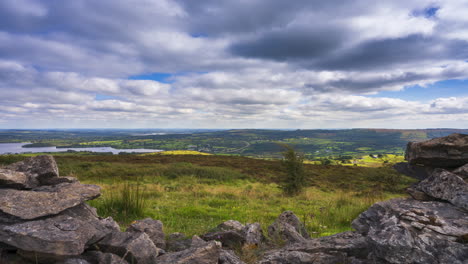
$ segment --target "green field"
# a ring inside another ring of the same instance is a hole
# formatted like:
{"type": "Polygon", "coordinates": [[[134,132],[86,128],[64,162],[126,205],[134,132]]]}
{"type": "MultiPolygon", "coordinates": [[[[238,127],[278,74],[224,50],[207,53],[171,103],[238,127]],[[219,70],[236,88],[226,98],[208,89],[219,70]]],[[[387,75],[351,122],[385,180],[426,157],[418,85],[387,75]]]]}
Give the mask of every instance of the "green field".
{"type": "MultiPolygon", "coordinates": [[[[319,236],[350,230],[350,221],[377,201],[405,195],[402,190],[414,180],[398,174],[389,167],[374,168],[314,165],[304,165],[308,185],[300,195],[291,197],[284,195],[279,187],[286,174],[279,161],[272,161],[253,159],[242,157],[187,155],[158,155],[148,156],[126,155],[98,155],[76,156],[68,154],[55,156],[62,175],[71,175],[79,178],[83,183],[98,184],[104,189],[102,197],[89,203],[97,208],[102,216],[112,216],[124,225],[142,217],[152,217],[163,221],[166,233],[183,232],[189,235],[202,234],[222,222],[231,219],[243,222],[260,222],[265,229],[282,211],[291,210],[298,215],[312,234],[319,236]],[[125,213],[119,205],[112,204],[125,189],[131,192],[139,192],[138,196],[142,201],[142,210],[136,213],[125,213]]],[[[0,164],[6,164],[25,158],[20,155],[0,155],[0,164]]]]}

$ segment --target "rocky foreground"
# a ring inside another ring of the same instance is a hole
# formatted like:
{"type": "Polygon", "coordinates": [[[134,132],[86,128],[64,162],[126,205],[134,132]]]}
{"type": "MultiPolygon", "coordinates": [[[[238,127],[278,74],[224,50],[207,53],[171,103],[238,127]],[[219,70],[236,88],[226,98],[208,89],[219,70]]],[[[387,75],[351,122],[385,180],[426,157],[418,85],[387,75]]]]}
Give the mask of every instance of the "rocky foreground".
{"type": "Polygon", "coordinates": [[[152,263],[237,264],[243,263],[233,250],[241,248],[260,248],[266,250],[258,264],[295,263],[347,263],[351,264],[382,263],[435,263],[468,264],[468,157],[468,135],[454,134],[449,136],[424,142],[409,144],[406,155],[409,164],[403,164],[408,173],[424,171],[426,175],[423,180],[407,189],[412,198],[391,200],[375,204],[353,221],[352,225],[356,231],[342,233],[312,240],[299,220],[291,211],[283,212],[269,228],[267,238],[258,223],[244,225],[234,220],[226,221],[206,234],[188,239],[182,234],[176,233],[165,236],[162,222],[148,218],[135,222],[123,232],[117,223],[111,218],[100,218],[95,209],[84,203],[101,195],[99,186],[82,184],[72,177],[60,177],[56,163],[51,156],[36,156],[0,169],[0,263],[114,264],[121,263],[148,264],[152,263]],[[284,246],[277,248],[278,242],[284,246]]]}

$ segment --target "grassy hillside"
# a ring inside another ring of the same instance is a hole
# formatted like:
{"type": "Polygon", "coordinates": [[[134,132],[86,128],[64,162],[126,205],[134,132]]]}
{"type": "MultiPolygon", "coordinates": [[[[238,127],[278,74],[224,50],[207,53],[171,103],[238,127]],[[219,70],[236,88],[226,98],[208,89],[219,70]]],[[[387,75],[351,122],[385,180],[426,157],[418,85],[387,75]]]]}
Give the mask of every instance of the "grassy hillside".
{"type": "MultiPolygon", "coordinates": [[[[307,186],[302,194],[292,197],[285,196],[278,186],[286,174],[279,161],[260,160],[242,157],[189,155],[152,155],[148,156],[134,155],[98,155],[76,156],[68,154],[56,156],[61,175],[72,175],[77,177],[84,183],[97,184],[103,187],[103,194],[101,198],[90,202],[102,216],[112,216],[123,224],[145,217],[152,217],[163,221],[166,233],[183,232],[188,235],[201,234],[225,220],[233,219],[243,222],[260,222],[264,229],[284,210],[292,210],[298,215],[312,234],[319,236],[350,230],[350,221],[375,202],[404,195],[403,189],[414,180],[399,175],[389,167],[374,168],[339,166],[329,166],[305,164],[307,186]]],[[[19,155],[0,155],[0,164],[7,164],[25,158],[19,155]]]]}

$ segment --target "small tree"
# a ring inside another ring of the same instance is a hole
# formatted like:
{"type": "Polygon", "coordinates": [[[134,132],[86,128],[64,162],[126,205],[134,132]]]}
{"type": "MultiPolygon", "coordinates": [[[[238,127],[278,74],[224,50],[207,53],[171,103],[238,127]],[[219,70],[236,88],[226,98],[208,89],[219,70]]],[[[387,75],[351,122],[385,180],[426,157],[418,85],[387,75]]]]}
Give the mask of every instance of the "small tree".
{"type": "Polygon", "coordinates": [[[285,150],[282,153],[283,157],[282,164],[286,171],[287,175],[281,187],[286,194],[290,195],[294,195],[300,193],[305,184],[305,178],[303,164],[304,159],[304,155],[298,152],[292,147],[286,144],[282,145],[285,150]]]}

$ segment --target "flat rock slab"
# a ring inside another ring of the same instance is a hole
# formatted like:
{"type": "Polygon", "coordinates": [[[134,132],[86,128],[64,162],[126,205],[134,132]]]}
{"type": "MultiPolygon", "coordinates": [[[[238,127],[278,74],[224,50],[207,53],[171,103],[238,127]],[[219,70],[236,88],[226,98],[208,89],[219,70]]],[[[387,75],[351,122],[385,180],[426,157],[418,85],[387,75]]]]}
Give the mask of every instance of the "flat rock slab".
{"type": "Polygon", "coordinates": [[[100,219],[96,214],[95,210],[87,205],[83,204],[69,209],[58,215],[44,219],[9,225],[0,226],[0,242],[13,246],[26,252],[34,252],[41,256],[59,259],[62,257],[80,255],[88,245],[95,243],[111,232],[115,231],[115,222],[111,219],[100,219]]]}
{"type": "Polygon", "coordinates": [[[38,180],[39,182],[50,179],[50,178],[59,177],[59,171],[57,165],[53,156],[49,155],[38,155],[40,156],[31,157],[19,162],[14,163],[9,165],[4,168],[16,171],[23,172],[30,175],[34,178],[38,180]]]}
{"type": "Polygon", "coordinates": [[[375,204],[353,221],[352,226],[360,233],[366,237],[367,242],[372,250],[371,254],[378,260],[386,261],[390,263],[406,263],[423,264],[440,263],[465,264],[468,257],[468,245],[465,240],[468,233],[468,213],[446,202],[430,201],[423,202],[412,199],[394,199],[375,204]]]}
{"type": "Polygon", "coordinates": [[[438,168],[454,168],[468,164],[468,135],[455,133],[448,136],[437,138],[422,142],[412,142],[408,143],[406,151],[405,158],[410,164],[418,164],[438,168]]]}
{"type": "Polygon", "coordinates": [[[85,201],[94,199],[100,196],[100,187],[93,185],[86,185],[77,182],[73,183],[64,183],[53,186],[49,186],[40,188],[35,191],[31,191],[8,189],[0,189],[0,197],[3,197],[0,201],[0,212],[26,220],[30,220],[49,215],[55,215],[69,208],[79,205],[85,201]]]}

